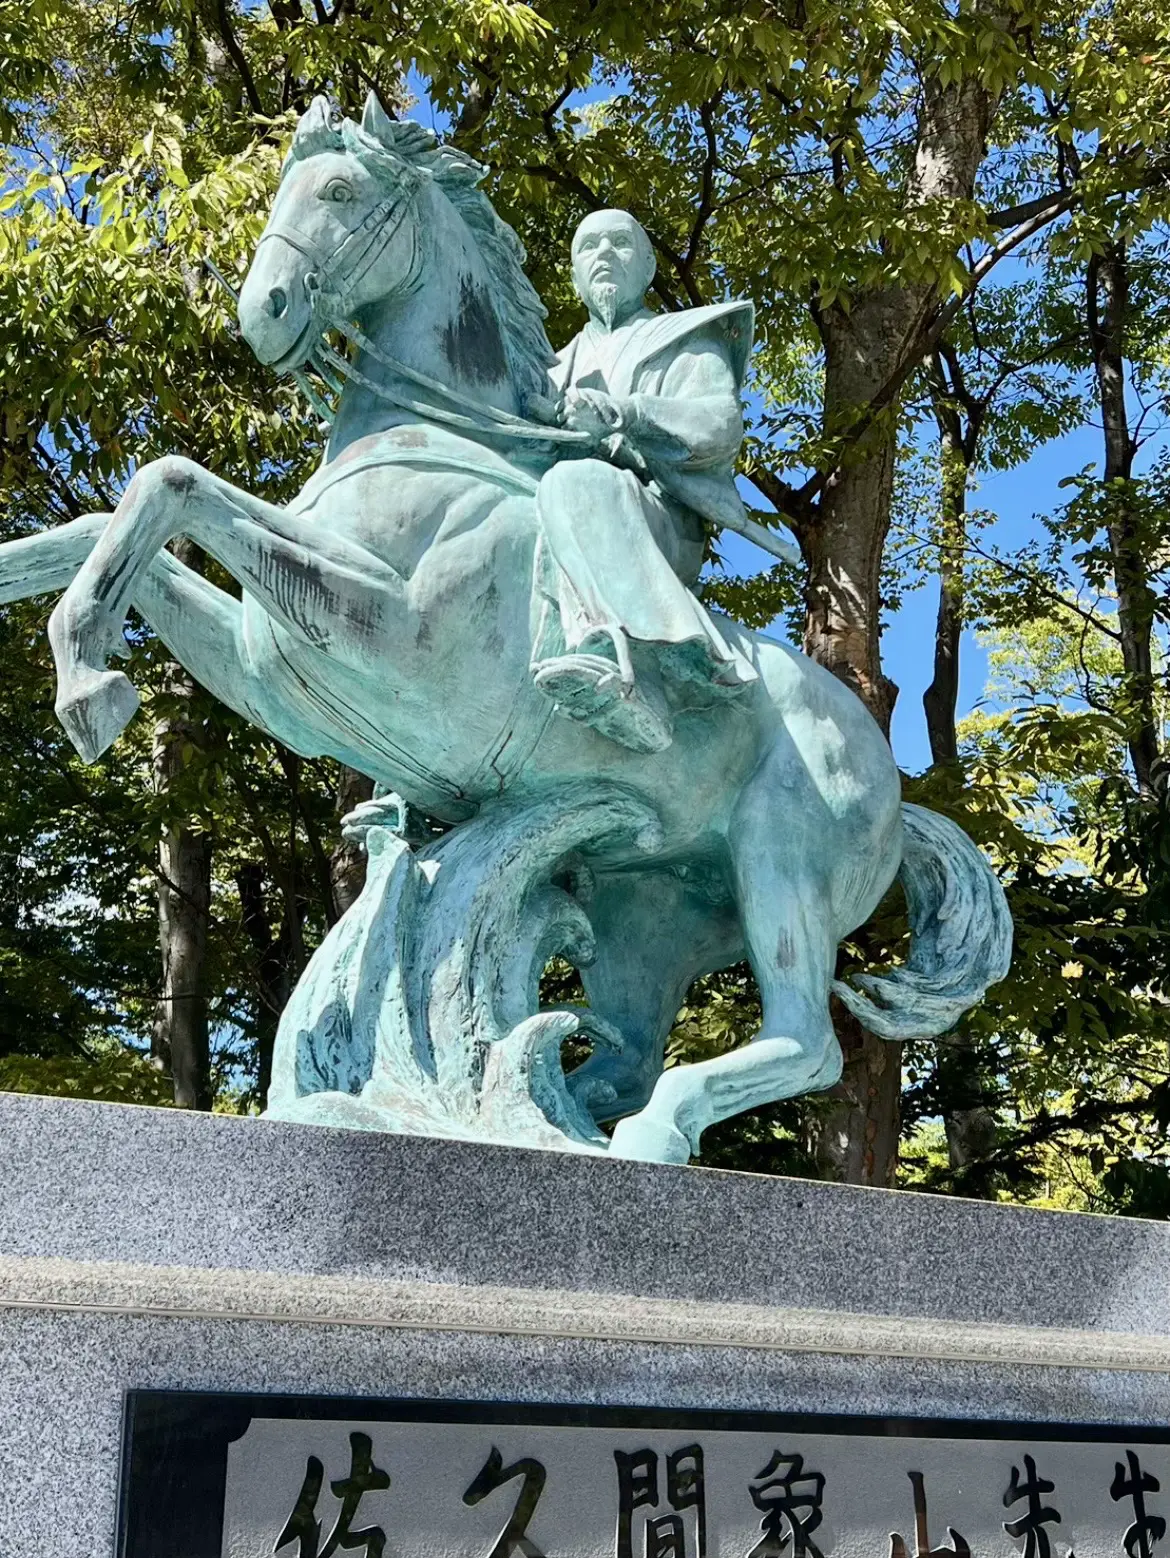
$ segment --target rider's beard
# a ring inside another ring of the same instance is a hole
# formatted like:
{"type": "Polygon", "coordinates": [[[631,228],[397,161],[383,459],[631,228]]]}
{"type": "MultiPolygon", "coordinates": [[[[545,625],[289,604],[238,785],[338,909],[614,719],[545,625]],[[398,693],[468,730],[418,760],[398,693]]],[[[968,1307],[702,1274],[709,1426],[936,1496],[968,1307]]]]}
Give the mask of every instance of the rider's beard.
{"type": "Polygon", "coordinates": [[[615,282],[597,281],[591,285],[591,298],[592,310],[600,319],[607,329],[613,329],[616,322],[619,304],[619,289],[615,282]]]}

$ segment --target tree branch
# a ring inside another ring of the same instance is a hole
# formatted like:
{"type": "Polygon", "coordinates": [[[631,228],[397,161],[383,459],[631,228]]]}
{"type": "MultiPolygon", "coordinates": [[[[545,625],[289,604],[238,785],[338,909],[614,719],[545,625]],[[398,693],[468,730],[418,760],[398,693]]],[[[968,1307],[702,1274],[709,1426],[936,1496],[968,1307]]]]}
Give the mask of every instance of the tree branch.
{"type": "Polygon", "coordinates": [[[931,408],[941,436],[950,439],[955,446],[962,447],[964,442],[962,424],[958,406],[963,403],[952,363],[941,345],[924,360],[924,369],[930,394],[931,408]]]}
{"type": "Polygon", "coordinates": [[[907,333],[908,345],[889,377],[874,394],[841,439],[833,465],[816,472],[797,492],[798,499],[809,504],[818,497],[840,464],[844,454],[862,440],[883,412],[895,403],[908,377],[921,360],[930,354],[978,286],[998,263],[1076,202],[1077,196],[1069,196],[1069,203],[1051,203],[1044,211],[1022,222],[976,264],[962,293],[934,309],[924,311],[920,327],[907,333]]]}
{"type": "Polygon", "coordinates": [[[1032,199],[987,215],[989,225],[998,229],[1015,227],[1038,216],[1047,214],[1058,215],[1077,199],[1076,192],[1065,189],[1058,189],[1032,199]]]}
{"type": "Polygon", "coordinates": [[[757,466],[746,472],[746,478],[772,506],[799,540],[811,516],[806,506],[800,503],[798,491],[766,467],[757,466]]]}
{"type": "MultiPolygon", "coordinates": [[[[907,333],[908,346],[891,374],[855,419],[854,423],[841,438],[833,464],[817,472],[795,492],[796,501],[807,506],[815,502],[848,451],[863,439],[880,415],[894,404],[911,371],[929,354],[987,276],[1004,259],[1057,218],[1076,207],[1082,198],[1079,188],[1056,192],[991,215],[992,225],[1005,225],[1014,214],[1025,213],[1015,226],[972,267],[965,291],[925,314],[920,328],[907,333]]],[[[1170,161],[1145,168],[1122,186],[1129,189],[1150,188],[1170,183],[1170,161]]]]}
{"type": "Polygon", "coordinates": [[[688,276],[698,254],[705,229],[714,211],[714,180],[718,162],[718,145],[714,122],[714,109],[718,107],[723,95],[722,89],[716,95],[699,106],[698,113],[704,133],[706,148],[700,176],[700,192],[698,206],[683,259],[685,270],[688,276]]]}
{"type": "Polygon", "coordinates": [[[264,106],[249,65],[237,38],[231,20],[227,0],[217,0],[216,14],[220,38],[240,77],[243,88],[253,113],[260,116],[264,113],[264,106]]]}
{"type": "MultiPolygon", "coordinates": [[[[968,538],[961,545],[962,551],[982,558],[1025,582],[1052,601],[1053,605],[1077,617],[1100,633],[1116,641],[1120,641],[1120,633],[1109,626],[1107,622],[1069,599],[1035,574],[1008,561],[998,554],[985,550],[968,538]]],[[[936,543],[922,536],[911,526],[896,522],[891,525],[891,531],[900,531],[914,540],[917,548],[907,548],[903,555],[909,555],[912,550],[932,548],[936,543]]]]}

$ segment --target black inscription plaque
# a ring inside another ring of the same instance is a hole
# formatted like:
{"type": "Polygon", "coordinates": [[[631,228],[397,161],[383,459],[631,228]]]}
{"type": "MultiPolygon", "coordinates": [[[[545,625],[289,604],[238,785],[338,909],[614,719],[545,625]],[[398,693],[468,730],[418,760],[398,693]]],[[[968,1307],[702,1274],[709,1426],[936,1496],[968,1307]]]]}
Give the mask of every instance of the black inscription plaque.
{"type": "Polygon", "coordinates": [[[135,1391],[126,1400],[117,1558],[621,1558],[1170,1558],[1170,1430],[1111,1426],[686,1411],[135,1391]]]}

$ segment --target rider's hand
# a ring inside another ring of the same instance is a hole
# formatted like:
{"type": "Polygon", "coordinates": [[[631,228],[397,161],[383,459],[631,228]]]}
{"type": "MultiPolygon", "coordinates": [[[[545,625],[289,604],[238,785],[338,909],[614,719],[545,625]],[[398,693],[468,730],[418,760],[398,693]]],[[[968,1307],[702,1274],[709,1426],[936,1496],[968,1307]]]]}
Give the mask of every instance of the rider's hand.
{"type": "Polygon", "coordinates": [[[625,420],[619,403],[604,391],[570,388],[565,393],[562,419],[564,426],[572,430],[591,434],[599,443],[620,430],[625,420]]]}

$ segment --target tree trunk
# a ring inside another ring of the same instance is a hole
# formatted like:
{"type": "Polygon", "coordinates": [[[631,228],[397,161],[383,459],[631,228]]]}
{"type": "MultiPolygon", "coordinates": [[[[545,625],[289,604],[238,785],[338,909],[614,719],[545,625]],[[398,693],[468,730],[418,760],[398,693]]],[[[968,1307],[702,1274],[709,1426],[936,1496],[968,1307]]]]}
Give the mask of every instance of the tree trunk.
{"type": "Polygon", "coordinates": [[[1152,632],[1155,604],[1143,555],[1141,522],[1132,475],[1136,443],[1130,432],[1126,402],[1124,346],[1128,301],[1128,268],[1125,241],[1116,239],[1103,254],[1091,257],[1087,273],[1087,317],[1104,432],[1107,530],[1118,602],[1118,622],[1125,675],[1123,709],[1128,731],[1127,743],[1140,795],[1153,800],[1164,786],[1152,664],[1152,632]]]}
{"type": "Polygon", "coordinates": [[[963,613],[963,549],[966,539],[966,497],[969,467],[962,439],[943,409],[937,407],[942,467],[941,537],[939,566],[940,594],[936,621],[933,680],[922,696],[933,764],[946,766],[958,763],[956,722],[963,613]]]}
{"type": "MultiPolygon", "coordinates": [[[[898,434],[893,417],[883,416],[842,463],[826,485],[815,520],[802,537],[808,573],[805,650],[857,692],[887,736],[898,688],[882,673],[880,649],[880,568],[889,525],[898,434]]],[[[873,1036],[846,1010],[834,1002],[836,1031],[844,1056],[844,1074],[830,1095],[835,1102],[823,1117],[814,1151],[822,1176],[850,1183],[893,1185],[900,1125],[901,1046],[873,1036]]],[[[835,307],[818,319],[825,348],[825,423],[829,431],[845,425],[858,408],[868,404],[888,380],[921,312],[921,300],[902,290],[862,296],[848,313],[835,307]]]]}
{"type": "MultiPolygon", "coordinates": [[[[923,697],[933,764],[946,767],[958,763],[956,720],[963,613],[963,554],[967,531],[966,496],[987,404],[967,395],[957,357],[943,344],[928,366],[932,406],[939,434],[941,477],[940,595],[936,626],[933,680],[923,697]],[[944,369],[944,358],[951,370],[949,384],[944,369]]],[[[969,1034],[961,1030],[940,1046],[936,1064],[941,1109],[952,1171],[968,1170],[986,1156],[996,1144],[998,1125],[990,1095],[969,1034]]],[[[977,1195],[981,1188],[975,1179],[964,1178],[964,1192],[977,1195]]]]}
{"type": "Polygon", "coordinates": [[[255,972],[254,985],[256,995],[254,1013],[258,1068],[258,1094],[262,1105],[266,1100],[271,1081],[272,1059],[280,1016],[291,992],[294,976],[287,933],[274,937],[265,902],[265,869],[260,863],[250,862],[240,867],[235,875],[244,929],[253,947],[255,972]]]}
{"type": "Polygon", "coordinates": [[[286,781],[287,834],[279,840],[263,819],[255,799],[245,799],[264,861],[250,861],[237,869],[235,878],[242,922],[253,951],[253,1014],[257,1051],[258,1094],[262,1104],[266,1099],[270,1083],[274,1046],[281,1014],[306,963],[302,921],[308,905],[299,885],[298,825],[303,823],[310,838],[310,850],[317,865],[317,880],[328,922],[334,923],[329,861],[314,830],[311,814],[302,807],[301,787],[302,759],[277,743],[274,753],[286,781]],[[269,904],[279,904],[277,916],[270,914],[269,904]]]}
{"type": "MultiPolygon", "coordinates": [[[[843,464],[826,485],[816,521],[803,536],[807,569],[805,651],[854,689],[887,735],[898,688],[882,674],[880,654],[880,570],[889,522],[897,439],[893,426],[882,423],[873,430],[852,459],[843,464]]],[[[832,1091],[833,1104],[822,1117],[813,1151],[822,1177],[858,1184],[892,1185],[895,1176],[900,1123],[901,1047],[870,1034],[847,1009],[834,1002],[835,1026],[844,1057],[843,1077],[832,1091]]],[[[889,339],[883,299],[869,299],[852,316],[836,312],[821,325],[826,348],[826,419],[831,427],[834,410],[864,404],[884,379],[889,339]]]]}
{"type": "MultiPolygon", "coordinates": [[[[341,839],[330,855],[330,877],[335,918],[339,919],[358,897],[365,883],[366,871],[366,857],[364,849],[352,841],[341,839]]],[[[342,818],[362,802],[373,798],[374,783],[370,778],[347,766],[341,766],[337,797],[337,817],[342,818]]]]}
{"type": "MultiPolygon", "coordinates": [[[[166,823],[160,836],[158,904],[162,978],[152,1035],[151,1058],[172,1076],[176,1104],[183,1108],[210,1109],[212,1105],[206,976],[206,949],[210,914],[212,847],[209,834],[193,829],[188,821],[173,818],[166,823]]],[[[190,747],[201,745],[202,731],[193,705],[198,689],[184,668],[171,661],[165,671],[164,692],[173,710],[155,725],[153,740],[153,776],[156,793],[165,799],[172,793],[188,764],[190,747]]],[[[202,569],[202,555],[193,544],[183,539],[174,544],[175,555],[190,568],[202,569]]]]}
{"type": "MultiPolygon", "coordinates": [[[[990,1102],[988,1089],[969,1039],[962,1035],[939,1046],[938,1079],[941,1107],[951,1170],[966,1171],[987,1157],[994,1148],[998,1137],[998,1122],[990,1102]]],[[[963,1193],[970,1195],[979,1194],[979,1186],[965,1179],[962,1184],[963,1193]]]]}
{"type": "MultiPolygon", "coordinates": [[[[887,736],[897,689],[882,673],[880,650],[880,570],[889,525],[898,436],[895,404],[879,409],[885,389],[925,348],[925,328],[937,296],[933,286],[923,285],[859,292],[848,311],[836,305],[815,314],[825,353],[824,427],[830,438],[842,434],[867,407],[879,407],[869,429],[826,484],[814,519],[802,527],[801,538],[808,570],[805,651],[856,690],[887,736]]],[[[826,1113],[815,1150],[823,1174],[849,1182],[889,1186],[895,1182],[900,1128],[901,1046],[878,1039],[838,1011],[837,1029],[845,1060],[843,1078],[833,1091],[834,1104],[826,1113]]],[[[949,85],[931,75],[924,83],[915,154],[904,197],[907,212],[935,202],[971,199],[997,100],[972,73],[949,85]]]]}
{"type": "Polygon", "coordinates": [[[831,1003],[836,1033],[843,1052],[844,1066],[842,1078],[828,1095],[829,1106],[820,1117],[815,1130],[812,1148],[820,1177],[845,1183],[893,1187],[896,1175],[901,1119],[901,1044],[880,1039],[867,1031],[834,997],[831,1003]]]}
{"type": "MultiPolygon", "coordinates": [[[[826,484],[814,523],[808,526],[802,538],[807,569],[804,650],[856,691],[887,735],[897,689],[882,673],[880,651],[880,579],[883,550],[889,525],[896,454],[896,430],[891,419],[884,419],[851,451],[826,484]]],[[[880,389],[890,375],[905,328],[906,298],[900,293],[863,298],[849,314],[835,307],[819,318],[825,350],[825,424],[828,432],[840,427],[880,389]]]]}

